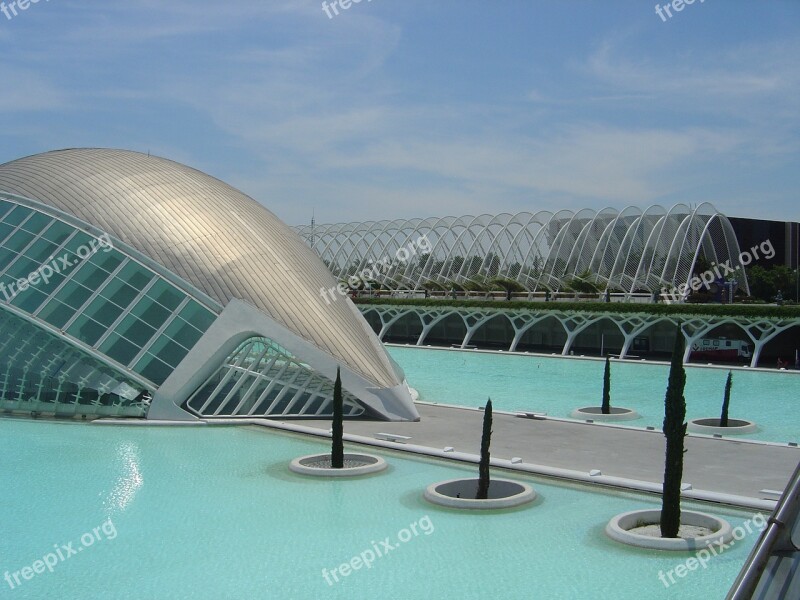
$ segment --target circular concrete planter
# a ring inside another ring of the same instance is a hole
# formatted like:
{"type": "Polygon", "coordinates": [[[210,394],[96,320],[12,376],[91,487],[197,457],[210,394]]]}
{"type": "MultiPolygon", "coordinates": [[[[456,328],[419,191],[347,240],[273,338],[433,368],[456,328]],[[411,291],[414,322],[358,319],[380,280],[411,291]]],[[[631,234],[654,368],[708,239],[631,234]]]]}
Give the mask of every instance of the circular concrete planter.
{"type": "Polygon", "coordinates": [[[621,421],[634,420],[640,418],[639,413],[632,409],[620,407],[610,407],[610,414],[602,414],[602,407],[596,406],[582,407],[574,410],[570,416],[575,419],[588,420],[588,419],[600,422],[613,421],[621,421]]]}
{"type": "Polygon", "coordinates": [[[692,527],[707,529],[712,533],[693,535],[688,531],[687,537],[673,538],[664,538],[631,531],[644,525],[659,525],[661,509],[647,509],[623,513],[616,516],[610,520],[606,527],[606,534],[615,541],[642,548],[661,550],[679,551],[694,550],[704,548],[721,540],[725,544],[733,538],[733,530],[728,522],[720,518],[705,513],[694,511],[681,510],[681,528],[692,527]]]}
{"type": "Polygon", "coordinates": [[[432,484],[427,487],[424,493],[425,499],[435,504],[451,508],[468,509],[498,509],[516,507],[532,501],[536,498],[536,493],[530,485],[509,480],[501,479],[491,479],[487,499],[475,499],[479,479],[453,479],[432,484]]]}
{"type": "Polygon", "coordinates": [[[330,453],[299,457],[291,461],[289,469],[293,472],[305,475],[324,477],[348,477],[365,475],[382,471],[389,466],[384,459],[378,456],[360,453],[344,453],[344,468],[331,468],[330,453]]]}
{"type": "Polygon", "coordinates": [[[729,435],[752,433],[758,431],[758,426],[753,422],[741,419],[728,419],[728,427],[719,427],[720,418],[702,418],[700,419],[693,419],[688,422],[687,429],[692,432],[697,433],[729,435]]]}

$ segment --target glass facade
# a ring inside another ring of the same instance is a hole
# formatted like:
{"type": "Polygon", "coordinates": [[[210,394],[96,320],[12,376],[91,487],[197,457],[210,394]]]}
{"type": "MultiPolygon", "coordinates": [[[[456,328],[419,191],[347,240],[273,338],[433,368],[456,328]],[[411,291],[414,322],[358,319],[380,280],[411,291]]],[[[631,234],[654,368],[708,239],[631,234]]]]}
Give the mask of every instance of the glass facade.
{"type": "MultiPolygon", "coordinates": [[[[110,239],[93,237],[62,221],[13,202],[0,200],[0,306],[11,305],[52,326],[145,378],[157,386],[163,383],[216,318],[215,314],[162,277],[113,247],[110,239]]],[[[4,367],[0,356],[0,370],[4,367]]]]}
{"type": "Polygon", "coordinates": [[[62,416],[83,415],[144,417],[149,405],[150,395],[144,387],[57,337],[7,311],[0,309],[0,409],[11,411],[51,413],[62,416]]]}
{"type": "MultiPolygon", "coordinates": [[[[224,363],[187,401],[186,408],[197,415],[205,417],[251,417],[256,416],[332,417],[333,382],[315,372],[273,341],[260,336],[245,341],[228,357],[224,363]]],[[[363,414],[364,410],[348,392],[344,391],[344,416],[354,417],[363,414]]]]}

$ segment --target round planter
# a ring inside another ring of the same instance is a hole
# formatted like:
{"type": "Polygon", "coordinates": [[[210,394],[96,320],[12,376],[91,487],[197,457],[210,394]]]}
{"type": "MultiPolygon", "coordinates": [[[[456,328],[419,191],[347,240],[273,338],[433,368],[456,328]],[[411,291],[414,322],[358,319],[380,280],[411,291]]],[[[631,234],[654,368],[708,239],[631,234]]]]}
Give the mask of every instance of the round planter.
{"type": "Polygon", "coordinates": [[[704,548],[721,540],[725,544],[733,538],[733,531],[729,523],[723,519],[702,512],[681,510],[681,528],[688,526],[708,529],[714,533],[682,538],[665,538],[638,533],[631,530],[644,525],[659,525],[661,509],[647,509],[623,513],[616,516],[610,520],[605,529],[607,535],[616,541],[641,548],[676,551],[694,550],[704,548]]]}
{"type": "Polygon", "coordinates": [[[292,460],[289,466],[291,471],[299,474],[322,477],[348,477],[365,475],[382,471],[387,468],[388,464],[383,458],[369,454],[357,453],[344,453],[344,467],[339,469],[330,467],[330,453],[304,456],[292,460]]]}
{"type": "Polygon", "coordinates": [[[582,407],[574,410],[571,414],[571,418],[585,420],[591,420],[599,422],[614,421],[621,421],[634,420],[640,418],[639,413],[632,409],[620,407],[610,407],[610,414],[603,414],[600,406],[591,406],[589,407],[582,407]]]}
{"type": "Polygon", "coordinates": [[[728,427],[719,427],[720,418],[702,418],[700,419],[693,419],[688,422],[687,429],[692,432],[697,433],[729,435],[752,433],[758,431],[758,426],[753,422],[741,419],[728,419],[728,427]]]}
{"type": "Polygon", "coordinates": [[[536,493],[530,485],[505,479],[491,479],[487,499],[475,499],[479,479],[471,479],[452,479],[432,484],[427,487],[424,493],[425,499],[435,504],[451,508],[468,509],[498,509],[516,507],[533,501],[536,497],[536,493]]]}

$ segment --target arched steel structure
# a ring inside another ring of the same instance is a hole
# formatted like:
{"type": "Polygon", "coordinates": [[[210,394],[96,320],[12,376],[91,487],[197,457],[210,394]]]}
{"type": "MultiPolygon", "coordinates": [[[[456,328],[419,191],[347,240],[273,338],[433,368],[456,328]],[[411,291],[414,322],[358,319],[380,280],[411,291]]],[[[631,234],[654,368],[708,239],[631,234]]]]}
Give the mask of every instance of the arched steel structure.
{"type": "MultiPolygon", "coordinates": [[[[435,285],[484,283],[495,278],[513,280],[529,291],[562,291],[577,279],[584,279],[599,289],[629,293],[679,290],[682,284],[689,285],[701,256],[710,266],[727,265],[728,269],[740,269],[736,275],[740,288],[749,293],[737,240],[729,220],[708,202],[695,207],[679,204],[668,209],[657,205],[645,209],[635,208],[547,212],[469,216],[304,226],[296,228],[305,241],[317,252],[335,276],[342,280],[369,270],[382,285],[393,289],[416,290],[435,285]],[[405,262],[396,258],[402,249],[417,246],[424,236],[430,253],[418,253],[405,262]],[[382,262],[385,268],[378,270],[369,267],[382,262]]],[[[723,274],[731,271],[719,268],[723,274]]]]}

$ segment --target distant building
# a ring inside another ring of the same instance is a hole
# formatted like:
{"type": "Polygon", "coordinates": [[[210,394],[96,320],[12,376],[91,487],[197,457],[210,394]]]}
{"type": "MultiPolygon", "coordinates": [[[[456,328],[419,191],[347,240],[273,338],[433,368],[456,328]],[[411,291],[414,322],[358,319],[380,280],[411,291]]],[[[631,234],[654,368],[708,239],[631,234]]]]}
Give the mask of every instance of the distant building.
{"type": "Polygon", "coordinates": [[[774,257],[769,259],[760,256],[752,263],[764,267],[780,265],[786,265],[793,269],[797,268],[800,249],[800,222],[776,221],[748,218],[733,217],[728,217],[736,235],[739,245],[743,249],[747,249],[769,240],[776,251],[774,257]]]}

